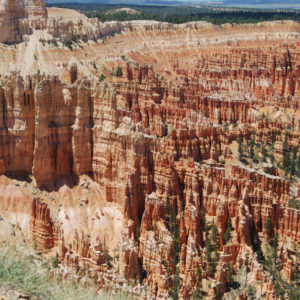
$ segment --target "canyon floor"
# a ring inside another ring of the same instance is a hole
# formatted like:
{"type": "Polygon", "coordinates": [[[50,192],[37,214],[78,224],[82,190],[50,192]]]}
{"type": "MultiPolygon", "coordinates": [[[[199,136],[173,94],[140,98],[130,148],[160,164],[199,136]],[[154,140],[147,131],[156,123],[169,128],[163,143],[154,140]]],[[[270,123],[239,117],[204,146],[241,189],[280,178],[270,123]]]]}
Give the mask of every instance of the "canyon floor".
{"type": "MultiPolygon", "coordinates": [[[[300,239],[300,24],[292,21],[269,22],[242,25],[226,24],[219,26],[204,22],[195,22],[178,25],[148,21],[114,22],[102,23],[71,10],[59,8],[46,8],[43,1],[32,0],[20,7],[13,2],[0,5],[0,170],[0,242],[3,249],[18,234],[18,242],[49,263],[49,276],[69,284],[72,280],[81,285],[95,288],[99,295],[118,295],[126,292],[126,299],[299,299],[300,239]]],[[[61,294],[48,299],[80,299],[78,295],[67,298],[61,294]]],[[[11,290],[5,283],[9,293],[20,293],[12,283],[11,290]]],[[[0,269],[0,299],[3,276],[0,269]]],[[[37,297],[31,290],[25,297],[37,297]]]]}

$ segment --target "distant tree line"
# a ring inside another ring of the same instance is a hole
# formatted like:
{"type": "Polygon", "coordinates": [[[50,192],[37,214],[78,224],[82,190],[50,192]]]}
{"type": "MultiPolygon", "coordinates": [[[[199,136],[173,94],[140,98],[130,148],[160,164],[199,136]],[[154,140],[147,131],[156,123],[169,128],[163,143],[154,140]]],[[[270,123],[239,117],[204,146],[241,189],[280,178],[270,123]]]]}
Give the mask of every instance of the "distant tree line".
{"type": "Polygon", "coordinates": [[[218,25],[226,23],[254,23],[267,21],[284,20],[289,20],[300,21],[300,11],[294,10],[269,10],[247,9],[230,9],[206,7],[178,6],[162,6],[107,4],[65,4],[50,5],[48,6],[55,6],[64,7],[77,10],[87,15],[88,17],[97,18],[102,22],[111,21],[151,20],[176,24],[184,23],[194,21],[206,21],[218,25]],[[124,11],[113,13],[113,10],[125,7],[138,10],[139,14],[131,14],[124,11]]]}

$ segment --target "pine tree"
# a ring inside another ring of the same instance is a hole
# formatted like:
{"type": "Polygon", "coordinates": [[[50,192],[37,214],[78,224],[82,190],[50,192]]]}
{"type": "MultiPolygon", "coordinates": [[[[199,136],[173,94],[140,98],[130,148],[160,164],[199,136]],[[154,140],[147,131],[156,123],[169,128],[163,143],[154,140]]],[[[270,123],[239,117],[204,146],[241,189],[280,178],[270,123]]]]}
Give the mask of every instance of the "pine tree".
{"type": "Polygon", "coordinates": [[[251,139],[250,144],[250,149],[249,154],[251,159],[255,158],[254,157],[254,147],[255,143],[254,139],[251,139]]]}
{"type": "Polygon", "coordinates": [[[231,219],[229,215],[227,223],[227,227],[223,237],[224,244],[225,246],[228,241],[229,241],[231,233],[232,227],[231,219]]]}
{"type": "Polygon", "coordinates": [[[98,80],[100,82],[101,82],[107,77],[102,73],[98,80]]]}
{"type": "Polygon", "coordinates": [[[108,267],[110,269],[112,268],[112,264],[111,262],[113,258],[111,257],[107,249],[105,247],[104,252],[105,260],[108,267]]]}
{"type": "Polygon", "coordinates": [[[243,156],[243,149],[242,148],[243,140],[241,137],[238,142],[238,146],[239,158],[241,160],[243,156]]]}
{"type": "Polygon", "coordinates": [[[178,263],[179,257],[180,246],[179,235],[179,228],[177,224],[177,211],[176,206],[174,209],[170,201],[168,194],[167,197],[166,201],[167,215],[167,222],[168,228],[172,236],[174,244],[173,259],[174,266],[178,263]]]}
{"type": "Polygon", "coordinates": [[[247,290],[247,294],[248,298],[246,298],[250,300],[254,300],[256,299],[255,297],[256,291],[254,287],[250,285],[247,290]]]}
{"type": "Polygon", "coordinates": [[[272,239],[270,244],[272,249],[272,254],[273,266],[273,270],[274,272],[278,271],[279,265],[278,266],[279,262],[279,261],[277,257],[278,247],[278,233],[276,233],[273,239],[272,239]]]}
{"type": "Polygon", "coordinates": [[[215,248],[218,248],[219,242],[219,234],[217,226],[214,223],[211,230],[211,237],[214,244],[215,248]]]}
{"type": "Polygon", "coordinates": [[[297,176],[298,177],[300,178],[300,154],[297,158],[296,162],[297,176]]]}
{"type": "Polygon", "coordinates": [[[283,145],[283,168],[286,174],[290,173],[291,158],[290,155],[288,144],[288,139],[289,135],[288,132],[285,132],[285,137],[283,145]]]}
{"type": "Polygon", "coordinates": [[[266,232],[268,236],[272,236],[273,230],[273,222],[271,218],[269,216],[266,220],[264,227],[266,232]]]}
{"type": "Polygon", "coordinates": [[[141,225],[141,221],[139,217],[138,219],[138,224],[137,225],[135,237],[137,242],[139,242],[140,233],[141,225]]]}
{"type": "Polygon", "coordinates": [[[274,238],[270,241],[269,246],[270,248],[268,252],[269,254],[263,262],[265,268],[269,273],[272,278],[273,278],[274,286],[277,296],[283,298],[285,293],[289,288],[290,290],[290,284],[284,281],[281,276],[280,271],[281,267],[279,258],[278,257],[278,233],[274,234],[274,238]]]}
{"type": "Polygon", "coordinates": [[[198,300],[203,298],[203,294],[200,288],[198,286],[194,291],[192,298],[194,300],[198,300]]]}
{"type": "Polygon", "coordinates": [[[52,267],[54,268],[58,268],[59,264],[60,264],[59,257],[58,253],[56,253],[56,256],[52,258],[52,267]]]}
{"type": "Polygon", "coordinates": [[[249,268],[249,254],[246,254],[245,260],[244,265],[245,263],[245,270],[246,274],[245,285],[245,290],[247,285],[247,280],[248,272],[250,271],[249,268]]]}
{"type": "Polygon", "coordinates": [[[177,300],[179,299],[179,287],[180,283],[179,276],[179,270],[177,267],[174,275],[173,286],[169,289],[169,293],[172,299],[177,300]]]}
{"type": "Polygon", "coordinates": [[[207,247],[207,260],[209,264],[208,271],[208,273],[214,274],[215,270],[216,272],[217,263],[219,259],[218,249],[219,245],[219,234],[217,226],[214,223],[211,228],[210,235],[207,234],[206,249],[207,247]]]}
{"type": "Polygon", "coordinates": [[[122,69],[120,66],[118,66],[115,74],[116,74],[117,77],[122,77],[123,74],[122,69]]]}

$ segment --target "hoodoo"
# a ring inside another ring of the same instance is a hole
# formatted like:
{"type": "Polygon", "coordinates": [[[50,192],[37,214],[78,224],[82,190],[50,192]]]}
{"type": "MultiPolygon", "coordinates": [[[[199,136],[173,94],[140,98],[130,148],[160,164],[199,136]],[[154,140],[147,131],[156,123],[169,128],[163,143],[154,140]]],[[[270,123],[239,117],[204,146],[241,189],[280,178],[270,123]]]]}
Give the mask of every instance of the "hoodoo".
{"type": "MultiPolygon", "coordinates": [[[[52,273],[63,278],[75,276],[79,282],[84,277],[97,286],[99,292],[104,290],[121,291],[129,284],[129,294],[144,299],[201,299],[218,299],[225,294],[230,299],[245,299],[254,286],[257,298],[277,299],[278,289],[275,274],[291,287],[300,266],[297,256],[300,242],[300,117],[299,113],[300,93],[300,24],[292,21],[266,22],[257,24],[216,26],[205,22],[196,22],[178,25],[148,21],[116,22],[103,23],[86,17],[75,11],[57,8],[46,8],[43,1],[22,1],[9,0],[1,2],[0,14],[0,218],[20,227],[26,240],[33,243],[36,249],[48,257],[57,254],[58,266],[52,273]],[[277,251],[274,259],[269,247],[277,251]]],[[[283,294],[288,298],[292,290],[286,289],[283,294]]]]}

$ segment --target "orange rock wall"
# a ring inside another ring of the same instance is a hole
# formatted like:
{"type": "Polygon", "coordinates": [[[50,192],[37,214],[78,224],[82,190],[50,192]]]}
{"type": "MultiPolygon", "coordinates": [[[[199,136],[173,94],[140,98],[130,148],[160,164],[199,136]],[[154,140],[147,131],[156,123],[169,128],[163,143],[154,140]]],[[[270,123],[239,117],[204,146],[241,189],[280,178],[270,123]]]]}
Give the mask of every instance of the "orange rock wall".
{"type": "MultiPolygon", "coordinates": [[[[172,69],[158,75],[153,67],[143,64],[123,64],[123,77],[110,77],[103,83],[78,77],[75,66],[71,71],[71,84],[64,83],[57,77],[36,75],[24,79],[15,75],[2,81],[0,88],[0,173],[10,176],[34,176],[37,186],[52,191],[58,189],[63,179],[69,178],[75,186],[80,175],[89,174],[98,185],[105,201],[116,203],[123,213],[126,222],[120,238],[119,271],[122,276],[141,278],[154,296],[165,297],[171,285],[175,271],[179,272],[182,284],[179,295],[185,299],[191,298],[197,283],[197,270],[201,270],[201,277],[215,279],[223,294],[227,287],[227,264],[231,262],[236,271],[242,266],[246,253],[251,253],[251,269],[257,275],[261,267],[253,250],[254,238],[269,239],[278,231],[281,241],[300,242],[300,211],[287,206],[291,195],[290,183],[276,167],[272,175],[243,166],[236,159],[231,144],[241,138],[250,138],[254,129],[257,141],[268,143],[274,138],[274,131],[280,131],[273,142],[276,158],[282,159],[284,138],[283,131],[287,129],[288,120],[281,115],[276,117],[265,115],[270,107],[284,108],[292,114],[293,133],[289,136],[288,145],[295,147],[299,154],[299,117],[297,113],[300,97],[299,73],[300,67],[299,53],[296,47],[277,44],[274,49],[244,48],[202,49],[190,65],[184,68],[178,59],[171,59],[172,69]],[[205,233],[205,221],[215,222],[220,235],[218,249],[220,257],[215,273],[208,271],[207,250],[208,239],[205,233]],[[168,219],[170,206],[175,213],[175,223],[178,228],[179,256],[174,260],[175,242],[168,219]],[[225,246],[224,237],[229,217],[232,223],[231,238],[225,246]],[[265,224],[268,217],[273,221],[272,233],[266,232],[265,224]]],[[[55,221],[48,206],[38,199],[33,199],[29,226],[38,250],[48,250],[58,246],[60,259],[69,267],[77,271],[85,265],[91,266],[99,272],[106,272],[104,246],[99,240],[93,242],[87,234],[75,231],[72,245],[66,245],[61,224],[55,221]]],[[[211,290],[213,296],[217,289],[214,285],[211,290]]]]}

